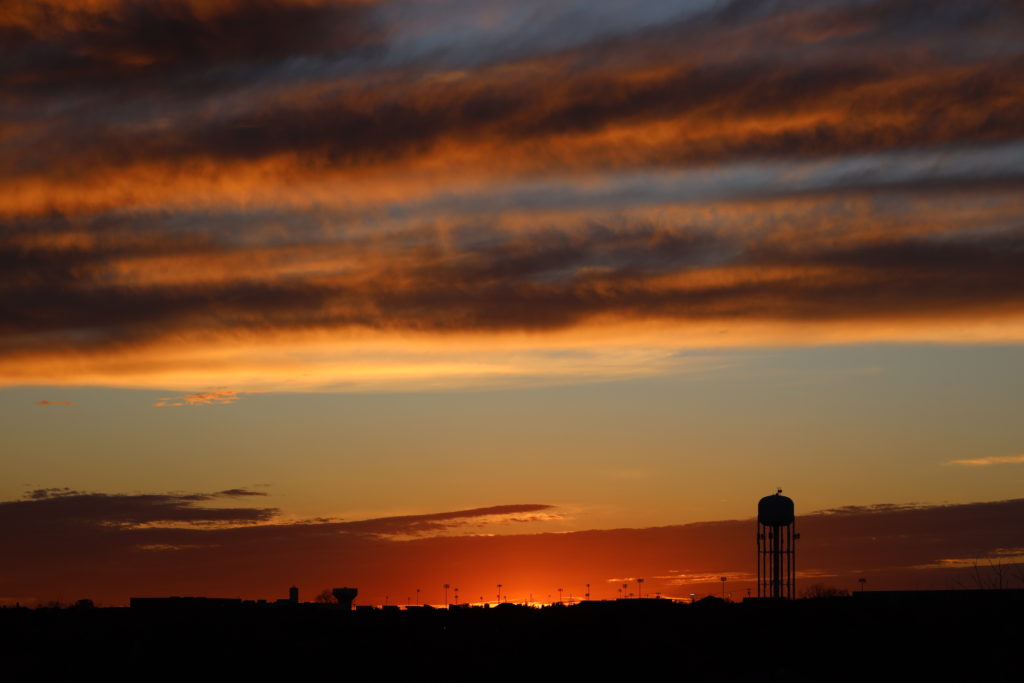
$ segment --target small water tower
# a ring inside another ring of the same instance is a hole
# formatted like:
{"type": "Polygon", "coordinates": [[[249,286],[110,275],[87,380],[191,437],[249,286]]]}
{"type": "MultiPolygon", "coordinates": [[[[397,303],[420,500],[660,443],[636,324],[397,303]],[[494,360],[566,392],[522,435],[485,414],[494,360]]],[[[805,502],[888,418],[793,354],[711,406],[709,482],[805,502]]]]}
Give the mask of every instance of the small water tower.
{"type": "Polygon", "coordinates": [[[794,595],[795,581],[795,541],[800,537],[795,532],[795,516],[793,499],[782,495],[782,490],[778,489],[776,493],[762,498],[758,504],[757,546],[758,550],[758,597],[763,598],[792,599],[794,595]]]}
{"type": "Polygon", "coordinates": [[[353,602],[358,593],[358,588],[343,587],[339,588],[335,588],[331,591],[340,607],[344,610],[348,611],[352,609],[353,602]]]}

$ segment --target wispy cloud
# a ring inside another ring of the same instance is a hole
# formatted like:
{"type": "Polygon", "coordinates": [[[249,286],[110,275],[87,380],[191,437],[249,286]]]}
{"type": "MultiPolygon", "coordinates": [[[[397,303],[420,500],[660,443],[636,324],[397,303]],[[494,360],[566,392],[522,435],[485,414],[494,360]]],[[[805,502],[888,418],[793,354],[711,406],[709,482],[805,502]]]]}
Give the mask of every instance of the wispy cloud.
{"type": "Polygon", "coordinates": [[[1024,464],[1024,454],[1019,455],[1005,456],[997,456],[969,459],[959,459],[946,462],[944,465],[974,467],[981,467],[994,465],[1013,464],[1024,464]]]}
{"type": "Polygon", "coordinates": [[[208,405],[225,405],[234,403],[241,398],[243,393],[252,393],[250,392],[240,392],[233,390],[219,390],[187,394],[178,398],[169,397],[160,399],[152,406],[161,407],[199,406],[208,405]]]}
{"type": "Polygon", "coordinates": [[[224,490],[215,493],[214,496],[233,497],[267,496],[269,494],[265,492],[254,491],[244,488],[234,488],[230,489],[224,490]]]}
{"type": "Polygon", "coordinates": [[[62,405],[67,406],[74,405],[74,403],[70,401],[66,401],[60,400],[56,401],[48,400],[41,400],[34,402],[34,405],[43,406],[51,406],[62,405]]]}

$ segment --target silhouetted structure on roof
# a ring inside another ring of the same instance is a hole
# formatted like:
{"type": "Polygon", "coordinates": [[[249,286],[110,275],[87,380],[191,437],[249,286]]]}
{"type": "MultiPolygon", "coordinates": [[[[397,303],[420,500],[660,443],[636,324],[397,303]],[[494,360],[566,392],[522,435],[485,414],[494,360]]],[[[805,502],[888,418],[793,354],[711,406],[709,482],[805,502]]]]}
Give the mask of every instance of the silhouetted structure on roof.
{"type": "Polygon", "coordinates": [[[242,606],[242,600],[237,598],[219,598],[184,596],[172,596],[170,597],[132,597],[129,602],[131,609],[175,611],[194,610],[204,609],[211,610],[229,608],[238,608],[242,606]]]}
{"type": "Polygon", "coordinates": [[[288,602],[294,604],[298,604],[299,600],[299,588],[295,586],[289,587],[289,595],[288,602]]]}
{"type": "Polygon", "coordinates": [[[794,598],[795,580],[795,541],[800,537],[795,532],[795,513],[793,500],[782,495],[780,488],[775,494],[762,498],[758,504],[757,546],[758,550],[758,597],[763,598],[790,599],[794,598]]]}
{"type": "Polygon", "coordinates": [[[340,588],[333,588],[332,593],[342,609],[351,610],[353,602],[358,593],[358,588],[342,587],[340,588]]]}

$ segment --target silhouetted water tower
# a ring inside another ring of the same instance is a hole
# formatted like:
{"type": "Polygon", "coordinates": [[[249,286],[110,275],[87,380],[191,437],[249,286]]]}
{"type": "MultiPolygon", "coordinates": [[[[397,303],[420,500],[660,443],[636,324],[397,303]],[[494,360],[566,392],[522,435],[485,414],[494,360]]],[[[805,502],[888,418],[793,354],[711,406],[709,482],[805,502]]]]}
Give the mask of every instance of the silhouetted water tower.
{"type": "Polygon", "coordinates": [[[358,588],[342,587],[340,588],[335,588],[331,591],[341,608],[347,611],[352,609],[352,604],[358,593],[358,588]]]}
{"type": "Polygon", "coordinates": [[[762,498],[758,504],[758,521],[757,536],[758,558],[758,597],[792,599],[794,595],[795,577],[795,541],[800,537],[795,532],[795,516],[793,500],[781,494],[783,490],[779,489],[775,494],[762,498]]]}

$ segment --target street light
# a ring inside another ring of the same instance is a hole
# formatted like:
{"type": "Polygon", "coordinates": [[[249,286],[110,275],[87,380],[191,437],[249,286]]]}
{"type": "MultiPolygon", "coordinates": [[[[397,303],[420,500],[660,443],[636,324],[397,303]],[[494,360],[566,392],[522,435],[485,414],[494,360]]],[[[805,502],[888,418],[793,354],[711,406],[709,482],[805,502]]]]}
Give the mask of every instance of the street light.
{"type": "Polygon", "coordinates": [[[637,594],[638,599],[642,597],[642,586],[644,582],[644,578],[637,578],[636,580],[638,585],[638,589],[637,594]]]}
{"type": "Polygon", "coordinates": [[[562,604],[562,598],[563,588],[559,587],[557,590],[559,594],[559,603],[562,604]]]}
{"type": "Polygon", "coordinates": [[[590,591],[590,585],[588,582],[586,585],[586,590],[587,588],[585,595],[586,599],[589,601],[591,596],[590,591]]]}
{"type": "Polygon", "coordinates": [[[444,596],[445,596],[444,600],[446,609],[447,609],[449,604],[448,599],[448,589],[450,588],[450,584],[446,583],[443,585],[444,589],[444,596]]]}
{"type": "Polygon", "coordinates": [[[721,575],[720,580],[722,583],[722,597],[724,601],[726,597],[726,584],[727,578],[726,576],[722,576],[721,575]]]}

